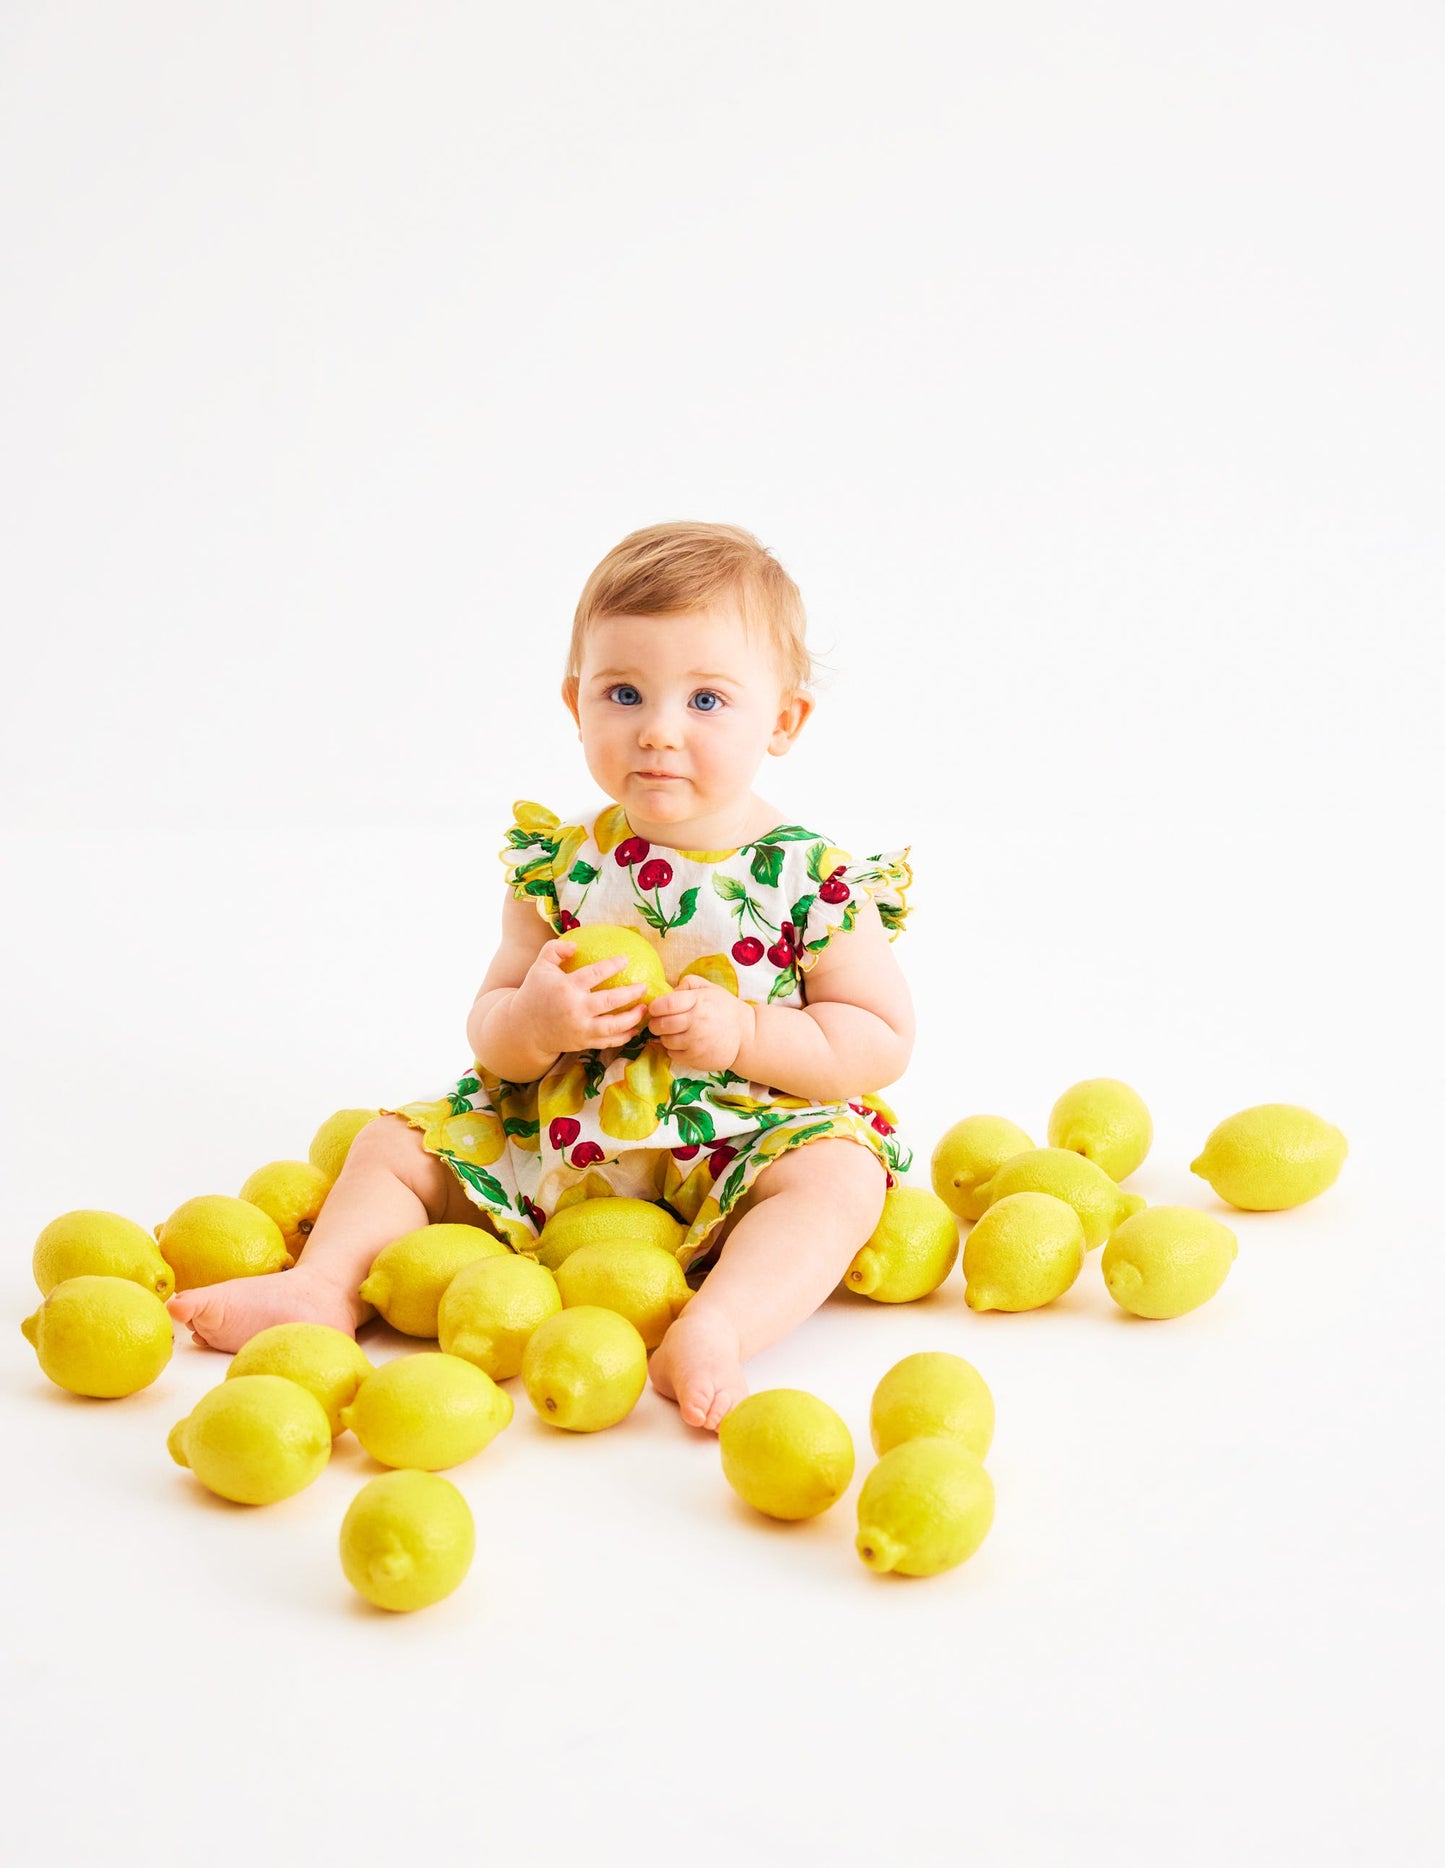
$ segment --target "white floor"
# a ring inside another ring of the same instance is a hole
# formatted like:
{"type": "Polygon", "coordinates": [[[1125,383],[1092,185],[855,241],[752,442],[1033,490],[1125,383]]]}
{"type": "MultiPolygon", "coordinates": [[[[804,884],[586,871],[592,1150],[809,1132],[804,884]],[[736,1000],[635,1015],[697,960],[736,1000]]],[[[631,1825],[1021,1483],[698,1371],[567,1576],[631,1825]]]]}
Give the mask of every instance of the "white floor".
{"type": "MultiPolygon", "coordinates": [[[[288,871],[303,841],[271,832],[205,849],[178,839],[11,839],[10,871],[38,912],[19,922],[5,1121],[3,1382],[8,1413],[6,1719],[38,1767],[7,1819],[18,1862],[141,1861],[296,1859],[333,1837],[338,1860],[388,1861],[410,1847],[609,1862],[674,1851],[691,1861],[820,1859],[1157,1862],[1422,1860],[1433,1743],[1425,1714],[1438,1605],[1437,1260],[1412,1207],[1392,1098],[1347,1059],[1290,1064],[1303,1022],[1271,1068],[1181,1049],[1178,1027],[1143,1017],[1112,1047],[1089,1020],[983,1005],[972,1025],[978,1062],[959,1073],[931,1027],[896,1098],[921,1171],[944,1119],[992,1106],[1042,1131],[1051,1096],[1076,1076],[1118,1069],[1156,1109],[1157,1145],[1131,1185],[1152,1201],[1214,1202],[1186,1168],[1213,1120],[1247,1101],[1307,1092],[1354,1144],[1337,1188],[1295,1213],[1233,1216],[1241,1254],[1220,1296],[1194,1315],[1159,1325],[1125,1320],[1103,1291],[1096,1253],[1064,1301],[1028,1316],[973,1316],[957,1274],[930,1301],[897,1310],[841,1297],[751,1368],[754,1385],[799,1385],[826,1397],[850,1422],[860,1458],[853,1489],[823,1520],[787,1529],[753,1517],[722,1482],[714,1439],[688,1431],[652,1392],[616,1431],[574,1439],[540,1425],[519,1390],[515,1425],[453,1477],[473,1505],[480,1540],[472,1574],[447,1603],[407,1619],[383,1616],[352,1596],[336,1561],[337,1526],[371,1464],[348,1437],[307,1492],[264,1511],[217,1502],[167,1458],[165,1433],[225,1367],[184,1340],[153,1389],[117,1404],[76,1401],[43,1380],[14,1324],[34,1305],[28,1246],[44,1220],[76,1204],[110,1205],[150,1224],[195,1191],[232,1191],[260,1160],[297,1153],[332,1106],[427,1092],[455,1061],[451,1025],[407,1000],[442,988],[379,960],[407,932],[425,939],[458,899],[415,905],[435,853],[375,844],[369,873],[356,838],[318,853],[310,885],[334,913],[295,920],[281,894],[260,900],[233,950],[226,882],[266,859],[288,871]],[[851,1552],[872,1385],[897,1358],[931,1346],[974,1359],[997,1396],[996,1527],[968,1565],[927,1582],[872,1578],[851,1552]]],[[[922,925],[908,965],[921,1004],[947,1005],[948,941],[922,925]]],[[[406,1346],[376,1325],[363,1338],[377,1358],[406,1346]]]]}

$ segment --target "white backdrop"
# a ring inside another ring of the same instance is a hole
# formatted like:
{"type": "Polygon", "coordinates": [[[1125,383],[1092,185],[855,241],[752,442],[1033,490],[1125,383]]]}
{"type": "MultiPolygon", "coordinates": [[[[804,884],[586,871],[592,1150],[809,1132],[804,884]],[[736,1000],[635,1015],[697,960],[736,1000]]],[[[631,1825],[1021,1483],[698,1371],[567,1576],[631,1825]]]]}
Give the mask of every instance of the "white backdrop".
{"type": "Polygon", "coordinates": [[[330,1837],[354,1864],[474,1847],[539,1860],[759,1860],[1179,1863],[1425,1860],[1437,1619],[1438,1247],[1419,1168],[1439,1152],[1438,735],[1445,275],[1438,236],[1445,28],[1434,7],[1221,0],[1201,14],[1143,4],[813,5],[158,4],[11,0],[0,6],[0,491],[5,859],[4,1077],[5,1757],[24,1766],[6,1826],[22,1862],[298,1859],[330,1837]],[[1173,1324],[1125,1322],[1091,1262],[1065,1301],[1019,1318],[969,1314],[960,1282],[898,1311],[838,1298],[749,1373],[827,1397],[854,1427],[860,1474],[835,1512],[791,1531],[755,1521],[722,1484],[714,1445],[650,1393],[623,1428],[571,1441],[529,1417],[454,1477],[479,1521],[474,1572],[447,1604],[408,1619],[367,1612],[340,1578],[335,1530],[370,1463],[348,1439],[310,1490],[266,1512],[222,1506],[168,1462],[164,1433],[226,1366],[185,1341],[153,1390],[112,1406],[71,1401],[44,1381],[14,1324],[34,1306],[30,1243],[58,1211],[104,1205],[147,1223],[305,1144],[332,1108],[436,1094],[465,1061],[464,1017],[497,939],[501,832],[519,796],[570,812],[595,798],[558,691],[572,606],[590,567],[628,529],[676,516],[751,527],[799,578],[827,677],[802,740],[759,791],[856,853],[911,844],[917,884],[899,948],[921,1016],[913,1065],[891,1094],[922,1181],[933,1142],[959,1116],[992,1109],[1042,1135],[1053,1097],[1081,1075],[1121,1075],[1150,1101],[1159,1136],[1131,1188],[1224,1213],[1187,1166],[1216,1120],[1255,1101],[1302,1101],[1344,1128],[1353,1150],[1337,1189],[1294,1214],[1234,1217],[1241,1257],[1217,1300],[1173,1324]],[[969,1355],[997,1394],[997,1525],[974,1560],[931,1583],[872,1579],[850,1550],[872,1385],[897,1357],[925,1346],[969,1355]]]}

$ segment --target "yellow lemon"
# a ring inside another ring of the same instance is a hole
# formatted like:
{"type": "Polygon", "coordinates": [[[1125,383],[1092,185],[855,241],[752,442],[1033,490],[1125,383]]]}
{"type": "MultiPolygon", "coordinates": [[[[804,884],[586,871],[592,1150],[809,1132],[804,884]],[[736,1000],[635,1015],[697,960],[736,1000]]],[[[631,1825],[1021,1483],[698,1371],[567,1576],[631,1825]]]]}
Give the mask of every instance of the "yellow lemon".
{"type": "Polygon", "coordinates": [[[636,1327],[617,1313],[597,1306],[580,1306],[562,1311],[541,1323],[529,1339],[524,1352],[521,1374],[528,1396],[540,1417],[549,1424],[572,1431],[590,1432],[613,1426],[631,1412],[642,1392],[647,1376],[647,1350],[636,1327]]]}
{"type": "Polygon", "coordinates": [[[1075,1152],[1091,1160],[1116,1182],[1121,1182],[1140,1166],[1148,1154],[1153,1138],[1152,1118],[1141,1097],[1128,1085],[1116,1079],[1100,1078],[1080,1081],[1064,1092],[1053,1106],[1048,1123],[1049,1146],[1075,1152]]]}
{"type": "Polygon", "coordinates": [[[985,1209],[986,1200],[980,1197],[983,1188],[1005,1160],[1035,1146],[1026,1132],[1004,1117],[977,1114],[955,1123],[940,1138],[931,1156],[931,1175],[934,1191],[961,1220],[976,1221],[985,1209]]]}
{"type": "Polygon", "coordinates": [[[172,1428],[167,1443],[172,1458],[215,1494],[242,1504],[271,1504],[301,1491],[316,1478],[331,1456],[332,1436],[324,1407],[309,1390],[277,1374],[256,1374],[222,1382],[203,1396],[190,1414],[172,1428]]]}
{"type": "Polygon", "coordinates": [[[1220,1197],[1237,1208],[1248,1210],[1281,1210],[1305,1203],[1330,1187],[1338,1177],[1349,1148],[1340,1130],[1310,1111],[1290,1104],[1267,1104],[1247,1108],[1219,1123],[1210,1134],[1201,1155],[1191,1164],[1191,1172],[1206,1180],[1220,1197]]]}
{"type": "Polygon", "coordinates": [[[1161,1205],[1133,1216],[1117,1229],[1105,1247],[1101,1263],[1105,1282],[1116,1303],[1136,1316],[1158,1319],[1182,1315],[1209,1300],[1222,1285],[1238,1252],[1234,1232],[1209,1215],[1190,1207],[1161,1205]]]}
{"type": "Polygon", "coordinates": [[[51,1221],[36,1238],[31,1267],[42,1297],[65,1280],[83,1275],[122,1277],[139,1284],[163,1301],[175,1292],[174,1274],[160,1253],[153,1236],[136,1223],[109,1211],[84,1209],[68,1212],[51,1221]]]}
{"type": "Polygon", "coordinates": [[[854,1448],[847,1426],[833,1409],[811,1393],[780,1387],[752,1394],[735,1405],[723,1418],[718,1435],[723,1474],[735,1492],[757,1511],[781,1520],[796,1520],[815,1516],[832,1506],[848,1487],[854,1471],[854,1448]]]}
{"type": "Polygon", "coordinates": [[[1052,1147],[1023,1152],[1004,1162],[983,1191],[986,1201],[985,1214],[998,1200],[1022,1192],[1046,1193],[1069,1204],[1077,1212],[1084,1229],[1087,1251],[1103,1244],[1115,1226],[1147,1205],[1142,1197],[1122,1191],[1103,1169],[1079,1153],[1052,1147]]]}
{"type": "Polygon", "coordinates": [[[694,975],[720,987],[735,996],[739,996],[739,986],[737,972],[732,960],[727,955],[716,953],[702,956],[691,962],[680,971],[679,979],[694,975]]]}
{"type": "Polygon", "coordinates": [[[309,1145],[308,1156],[310,1163],[334,1182],[339,1176],[356,1135],[380,1114],[377,1109],[352,1109],[338,1110],[321,1124],[309,1145]]]}
{"type": "Polygon", "coordinates": [[[363,1597],[381,1609],[405,1613],[429,1606],[453,1593],[467,1574],[475,1551],[475,1525],[467,1500],[453,1483],[432,1472],[402,1468],[373,1477],[359,1490],[343,1518],[339,1539],[340,1559],[345,1578],[363,1597]]]}
{"type": "Polygon", "coordinates": [[[624,965],[592,987],[594,991],[611,989],[625,985],[638,985],[643,989],[638,996],[646,1004],[671,990],[659,953],[638,930],[617,925],[589,924],[567,930],[560,938],[575,945],[575,953],[562,961],[563,969],[569,973],[604,959],[621,955],[624,965]]]}
{"type": "Polygon", "coordinates": [[[930,1294],[944,1281],[959,1256],[959,1231],[956,1216],[936,1194],[922,1187],[898,1184],[888,1189],[875,1231],[854,1258],[843,1278],[844,1287],[879,1302],[911,1302],[930,1294]]]}
{"type": "Polygon", "coordinates": [[[250,1202],[229,1196],[209,1195],[184,1201],[155,1232],[160,1251],[174,1271],[176,1292],[235,1278],[270,1273],[290,1268],[295,1261],[276,1222],[250,1202]]]}
{"type": "Polygon", "coordinates": [[[1051,1195],[1029,1191],[1009,1195],[991,1205],[965,1241],[963,1260],[967,1303],[972,1310],[1022,1311],[1046,1305],[1071,1287],[1081,1270],[1086,1253],[1084,1227],[1072,1205],[1051,1195]]]}
{"type": "Polygon", "coordinates": [[[84,1273],[55,1284],[40,1307],[20,1325],[23,1334],[35,1350],[42,1372],[55,1384],[77,1394],[94,1398],[115,1398],[135,1393],[154,1381],[173,1355],[173,1325],[162,1298],[130,1278],[84,1273]]]}
{"type": "Polygon", "coordinates": [[[614,1138],[634,1141],[643,1140],[654,1132],[660,1122],[659,1110],[668,1100],[672,1092],[673,1076],[668,1051],[660,1041],[651,1040],[637,1056],[624,1064],[622,1080],[607,1084],[601,1095],[598,1113],[598,1124],[603,1133],[614,1138]]]}
{"type": "Polygon", "coordinates": [[[373,1365],[354,1339],[338,1328],[311,1321],[290,1321],[267,1327],[250,1338],[232,1358],[225,1380],[255,1374],[271,1374],[291,1380],[311,1392],[326,1411],[332,1437],[342,1432],[341,1410],[352,1401],[362,1381],[373,1371],[373,1365]]]}
{"type": "Polygon", "coordinates": [[[353,1402],[342,1410],[341,1419],[371,1457],[393,1468],[414,1467],[432,1471],[460,1464],[478,1454],[513,1420],[513,1398],[472,1362],[437,1351],[405,1354],[382,1365],[363,1381],[353,1402]]]}
{"type": "Polygon", "coordinates": [[[625,1196],[607,1196],[585,1199],[557,1209],[544,1224],[537,1242],[538,1262],[554,1271],[581,1246],[607,1242],[654,1245],[673,1254],[681,1244],[687,1229],[670,1211],[649,1201],[625,1196]]]}
{"type": "Polygon", "coordinates": [[[961,1564],[978,1549],[990,1529],[994,1514],[994,1485],[980,1460],[956,1439],[924,1437],[905,1441],[883,1454],[866,1478],[858,1500],[857,1554],[870,1570],[916,1576],[934,1575],[961,1564]]]}
{"type": "Polygon", "coordinates": [[[586,1245],[570,1255],[557,1269],[556,1285],[565,1308],[596,1305],[627,1318],[636,1327],[648,1350],[655,1349],[692,1295],[678,1258],[664,1249],[648,1244],[629,1244],[615,1241],[586,1245]]]}
{"type": "Polygon", "coordinates": [[[480,1258],[506,1254],[509,1248],[484,1227],[465,1224],[434,1224],[406,1233],[381,1248],[358,1292],[364,1301],[373,1304],[392,1328],[410,1336],[435,1339],[438,1333],[438,1311],[441,1299],[452,1279],[464,1266],[480,1258]]]}
{"type": "Polygon", "coordinates": [[[556,1281],[550,1272],[530,1258],[513,1255],[483,1257],[463,1267],[451,1281],[439,1304],[438,1331],[441,1351],[468,1360],[498,1382],[519,1374],[525,1345],[535,1327],[563,1307],[556,1281]]]}
{"type": "Polygon", "coordinates": [[[963,1358],[947,1352],[917,1352],[902,1359],[882,1378],[874,1393],[870,1415],[871,1440],[879,1456],[910,1439],[933,1437],[957,1440],[980,1460],[987,1456],[996,1424],[992,1393],[975,1367],[963,1358]]]}
{"type": "Polygon", "coordinates": [[[267,1164],[250,1175],[240,1190],[239,1197],[257,1207],[273,1220],[281,1232],[293,1261],[298,1258],[333,1183],[323,1171],[308,1162],[282,1160],[267,1164]]]}

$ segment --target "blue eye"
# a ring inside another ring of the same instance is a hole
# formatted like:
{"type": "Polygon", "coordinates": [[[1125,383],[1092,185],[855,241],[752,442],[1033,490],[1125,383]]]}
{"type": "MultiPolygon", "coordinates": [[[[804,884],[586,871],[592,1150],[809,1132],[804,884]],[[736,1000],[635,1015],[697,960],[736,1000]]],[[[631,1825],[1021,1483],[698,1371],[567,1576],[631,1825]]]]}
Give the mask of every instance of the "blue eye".
{"type": "MultiPolygon", "coordinates": [[[[604,698],[614,696],[624,692],[637,695],[638,691],[629,684],[619,684],[606,690],[604,698]]],[[[631,703],[624,702],[620,704],[627,705],[631,703]]]]}
{"type": "MultiPolygon", "coordinates": [[[[603,699],[617,699],[619,705],[632,706],[641,698],[638,690],[631,683],[615,684],[604,691],[603,699]],[[626,695],[634,696],[634,700],[619,698],[626,695]]],[[[728,705],[724,698],[714,690],[699,690],[694,699],[706,697],[716,704],[706,707],[700,707],[696,710],[703,712],[717,712],[728,705]]]]}
{"type": "Polygon", "coordinates": [[[698,695],[708,697],[717,702],[717,706],[699,710],[708,712],[717,711],[726,704],[720,695],[710,690],[701,690],[698,695]]]}

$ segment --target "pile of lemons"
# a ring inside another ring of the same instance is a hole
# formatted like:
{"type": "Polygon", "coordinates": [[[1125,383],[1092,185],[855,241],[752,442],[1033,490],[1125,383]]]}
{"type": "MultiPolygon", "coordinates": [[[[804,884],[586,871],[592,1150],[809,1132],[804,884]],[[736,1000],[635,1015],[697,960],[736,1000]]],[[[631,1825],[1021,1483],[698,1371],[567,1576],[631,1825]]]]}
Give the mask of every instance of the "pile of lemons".
{"type": "MultiPolygon", "coordinates": [[[[692,1295],[676,1258],[684,1223],[656,1203],[615,1196],[577,1201],[548,1218],[533,1256],[520,1256],[482,1226],[429,1224],[391,1242],[377,1256],[359,1293],[396,1331],[437,1345],[376,1367],[348,1333],[316,1322],[279,1323],[249,1339],[219,1382],[168,1435],[169,1454],[215,1494],[245,1505],[275,1503],[309,1486],[328,1463],[336,1436],[348,1431],[387,1472],[362,1485],[341,1523],[339,1556],[348,1581],[386,1610],[415,1610],[448,1596],[468,1572],[476,1539],[467,1500],[439,1473],[479,1455],[513,1420],[513,1396],[499,1384],[517,1376],[539,1419],[565,1432],[598,1432],[633,1410],[646,1383],[648,1357],[692,1295]]],[[[876,1230],[848,1267],[839,1288],[882,1302],[913,1302],[939,1288],[960,1257],[970,1309],[1021,1311],[1052,1302],[1074,1283],[1090,1250],[1103,1245],[1103,1278],[1116,1303],[1139,1317],[1178,1317],[1220,1288],[1238,1249],[1232,1231],[1198,1208],[1146,1205],[1119,1185],[1148,1155],[1153,1125],[1137,1093],[1113,1079],[1089,1079],[1064,1093],[1050,1115],[1046,1149],[1002,1116],[971,1116],[949,1128],[932,1152],[932,1187],[890,1187],[876,1230]]],[[[164,1301],[176,1290],[292,1266],[370,1110],[341,1110],[320,1127],[305,1161],[272,1162],[249,1177],[239,1195],[189,1199],[151,1234],[121,1215],[88,1210],[62,1214],[36,1240],[33,1269],[44,1303],[21,1325],[47,1377],[75,1394],[114,1399],[146,1388],[170,1362],[174,1329],[164,1301]]],[[[993,1522],[994,1490],[983,1463],[994,1433],[994,1401],[977,1369],[957,1355],[933,1351],[903,1358],[874,1393],[870,1429],[877,1459],[858,1496],[857,1556],[872,1571],[927,1576],[956,1566],[978,1549],[993,1522]]],[[[724,1477],[753,1508],[782,1520],[815,1516],[836,1503],[852,1480],[855,1453],[845,1423],[821,1398],[777,1388],[749,1396],[725,1417],[718,1437],[724,1477]]],[[[1298,1205],[1334,1183],[1347,1152],[1343,1135],[1310,1111],[1276,1103],[1244,1110],[1216,1126],[1192,1169],[1235,1207],[1260,1211],[1298,1205]]]]}

